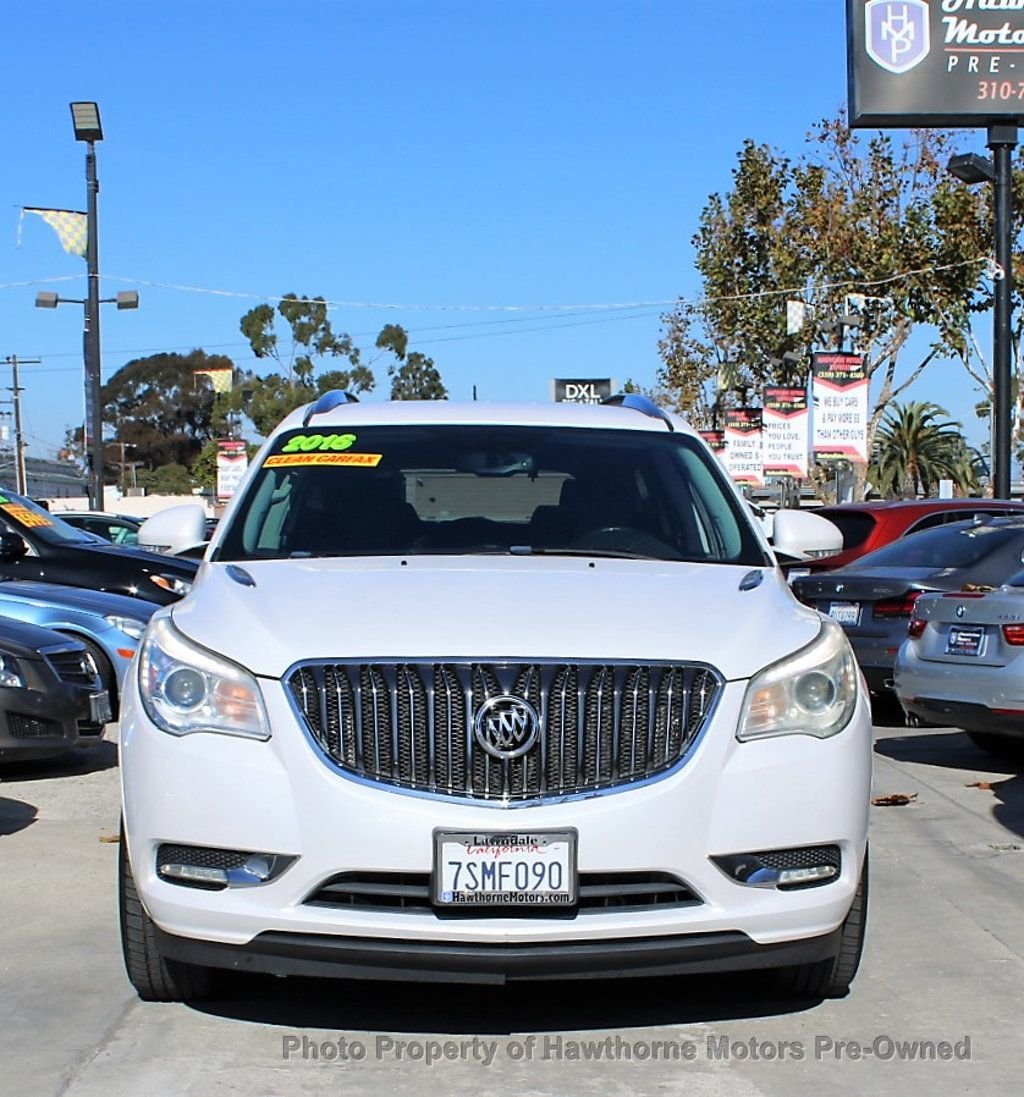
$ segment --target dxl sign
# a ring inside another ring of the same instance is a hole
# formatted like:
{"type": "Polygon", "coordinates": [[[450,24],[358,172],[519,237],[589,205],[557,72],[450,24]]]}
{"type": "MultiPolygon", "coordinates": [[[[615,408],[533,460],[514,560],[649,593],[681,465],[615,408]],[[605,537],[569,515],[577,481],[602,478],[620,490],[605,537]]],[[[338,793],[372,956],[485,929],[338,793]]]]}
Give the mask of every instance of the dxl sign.
{"type": "Polygon", "coordinates": [[[597,404],[610,395],[615,391],[615,384],[613,379],[554,379],[552,383],[554,402],[571,402],[593,404],[597,404]]]}
{"type": "Polygon", "coordinates": [[[855,127],[962,126],[978,127],[1024,120],[1024,0],[847,0],[850,125],[855,127]]]}

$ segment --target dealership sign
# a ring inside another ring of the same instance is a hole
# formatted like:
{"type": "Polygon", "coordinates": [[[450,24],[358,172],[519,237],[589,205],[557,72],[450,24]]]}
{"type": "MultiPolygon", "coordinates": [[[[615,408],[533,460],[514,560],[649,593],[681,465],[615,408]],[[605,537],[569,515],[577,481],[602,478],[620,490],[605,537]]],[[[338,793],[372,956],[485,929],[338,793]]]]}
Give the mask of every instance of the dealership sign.
{"type": "Polygon", "coordinates": [[[806,389],[780,386],[769,386],[764,389],[763,424],[763,466],[765,475],[788,475],[803,480],[807,475],[808,428],[808,405],[806,389]]]}
{"type": "Polygon", "coordinates": [[[815,458],[820,461],[848,460],[852,462],[867,462],[867,448],[868,380],[862,355],[843,353],[816,353],[812,355],[813,447],[815,458]]]}
{"type": "Polygon", "coordinates": [[[217,472],[216,495],[218,504],[226,502],[232,497],[248,466],[247,448],[244,440],[228,440],[222,439],[217,441],[217,472]]]}
{"type": "Polygon", "coordinates": [[[616,385],[612,379],[604,378],[602,379],[553,379],[552,384],[552,399],[557,402],[570,402],[590,404],[599,404],[604,399],[613,394],[616,385]]]}
{"type": "Polygon", "coordinates": [[[760,408],[730,408],[725,411],[724,433],[725,447],[722,459],[729,474],[736,483],[752,487],[764,487],[764,475],[762,455],[762,414],[760,408]]]}
{"type": "Polygon", "coordinates": [[[847,0],[848,24],[849,110],[851,126],[883,127],[936,126],[983,126],[994,123],[1024,121],[1024,0],[847,0]]]}

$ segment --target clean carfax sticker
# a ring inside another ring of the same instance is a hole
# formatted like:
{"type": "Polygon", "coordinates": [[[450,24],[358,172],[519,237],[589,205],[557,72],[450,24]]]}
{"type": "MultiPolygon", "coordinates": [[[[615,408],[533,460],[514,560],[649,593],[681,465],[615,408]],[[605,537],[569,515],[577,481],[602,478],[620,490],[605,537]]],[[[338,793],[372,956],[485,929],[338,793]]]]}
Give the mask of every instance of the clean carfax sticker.
{"type": "Polygon", "coordinates": [[[312,453],[284,453],[268,457],[264,463],[265,467],[323,466],[327,465],[338,466],[376,467],[382,459],[382,454],[362,453],[312,453]]]}

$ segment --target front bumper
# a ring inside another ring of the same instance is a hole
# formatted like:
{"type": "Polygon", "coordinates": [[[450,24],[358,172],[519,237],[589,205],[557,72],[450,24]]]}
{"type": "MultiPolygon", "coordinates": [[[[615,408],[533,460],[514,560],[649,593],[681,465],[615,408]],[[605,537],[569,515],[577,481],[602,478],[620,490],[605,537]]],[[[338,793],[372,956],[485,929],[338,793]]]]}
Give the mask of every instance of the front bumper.
{"type": "Polygon", "coordinates": [[[835,954],[834,933],[847,915],[859,878],[866,843],[871,770],[871,716],[863,698],[849,727],[829,740],[797,735],[741,744],[733,736],[746,683],[727,683],[706,732],[682,767],[662,778],[602,795],[516,807],[440,800],[349,780],[327,765],[301,731],[280,682],[261,681],[274,735],[267,743],[202,733],[175,739],[152,726],[140,708],[133,676],[128,676],[121,728],[121,765],[126,835],[137,889],[171,956],[211,965],[288,973],[467,979],[487,981],[589,974],[639,974],[787,965],[835,954]],[[430,873],[435,829],[479,832],[576,830],[581,873],[667,873],[686,883],[700,900],[686,905],[588,910],[573,913],[440,917],[428,909],[391,910],[318,906],[306,899],[339,873],[430,873]],[[182,886],[156,876],[156,851],[161,842],[267,852],[296,858],[284,872],[263,885],[214,891],[182,886]],[[717,855],[827,844],[840,846],[841,872],[827,884],[791,890],[746,885],[729,878],[710,858],[717,855]]]}
{"type": "Polygon", "coordinates": [[[600,941],[503,945],[451,942],[408,942],[400,939],[342,938],[321,934],[262,933],[245,945],[227,945],[177,937],[157,930],[161,954],[177,960],[210,967],[278,975],[499,984],[511,982],[590,978],[642,977],[778,967],[809,963],[836,956],[841,939],[839,929],[823,936],[791,942],[760,945],[741,933],[691,934],[600,941]]]}
{"type": "Polygon", "coordinates": [[[38,760],[57,756],[75,747],[80,741],[79,719],[83,711],[83,705],[77,694],[54,679],[54,687],[48,693],[30,689],[0,689],[0,761],[38,760]]]}

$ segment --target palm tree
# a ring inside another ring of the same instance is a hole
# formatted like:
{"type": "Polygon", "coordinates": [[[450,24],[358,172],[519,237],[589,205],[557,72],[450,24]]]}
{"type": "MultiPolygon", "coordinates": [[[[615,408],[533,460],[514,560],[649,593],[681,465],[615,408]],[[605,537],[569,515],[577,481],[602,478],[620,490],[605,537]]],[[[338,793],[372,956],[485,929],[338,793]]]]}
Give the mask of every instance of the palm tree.
{"type": "Polygon", "coordinates": [[[945,419],[949,412],[931,402],[911,402],[903,405],[896,403],[886,415],[877,433],[869,477],[881,493],[891,498],[926,496],[932,495],[940,479],[951,479],[958,491],[964,494],[977,487],[977,478],[959,422],[945,419]]]}

